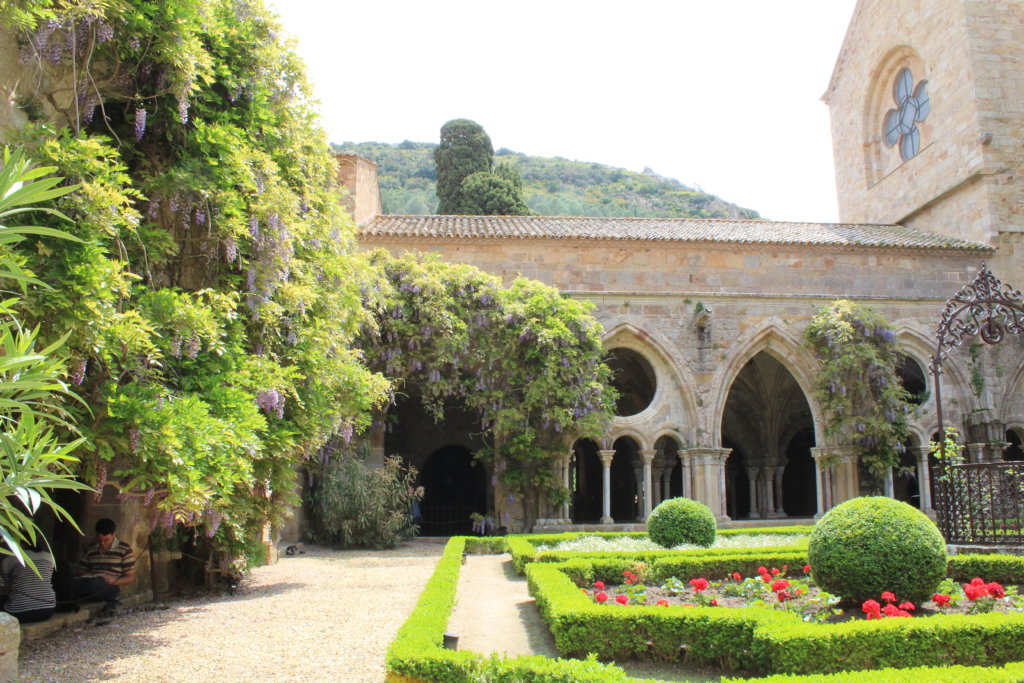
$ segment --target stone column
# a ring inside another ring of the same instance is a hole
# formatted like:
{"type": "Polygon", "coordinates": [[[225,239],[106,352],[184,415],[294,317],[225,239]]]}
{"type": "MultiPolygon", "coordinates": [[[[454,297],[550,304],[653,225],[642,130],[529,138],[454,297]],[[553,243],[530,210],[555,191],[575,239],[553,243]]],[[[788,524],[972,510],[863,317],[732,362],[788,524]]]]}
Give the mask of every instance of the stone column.
{"type": "Polygon", "coordinates": [[[745,468],[748,475],[749,491],[749,504],[750,512],[749,517],[752,519],[760,518],[759,491],[758,480],[760,468],[749,466],[745,468]]]}
{"type": "Polygon", "coordinates": [[[886,473],[883,484],[883,492],[885,497],[894,498],[894,489],[893,472],[892,468],[889,468],[886,473]]]}
{"type": "MultiPolygon", "coordinates": [[[[820,458],[815,454],[813,458],[815,466],[816,505],[816,512],[813,518],[818,519],[824,514],[825,508],[824,494],[825,488],[823,480],[824,473],[820,458]]],[[[815,449],[811,449],[813,454],[815,449]]]]}
{"type": "Polygon", "coordinates": [[[652,463],[657,451],[649,449],[643,449],[640,453],[643,463],[643,519],[645,522],[650,515],[653,508],[652,473],[652,463]]]}
{"type": "Polygon", "coordinates": [[[671,496],[671,475],[673,468],[667,466],[663,468],[661,478],[662,488],[661,501],[668,500],[671,496]]]}
{"type": "Polygon", "coordinates": [[[682,481],[681,483],[682,497],[693,499],[692,484],[692,479],[691,462],[686,449],[679,449],[677,455],[681,464],[681,475],[682,481]]]}
{"type": "Polygon", "coordinates": [[[785,516],[781,509],[781,478],[782,468],[775,464],[765,466],[765,484],[767,492],[766,498],[767,504],[766,517],[773,518],[777,518],[785,516]]]}
{"type": "Polygon", "coordinates": [[[785,511],[783,507],[783,503],[782,486],[785,468],[785,463],[781,463],[775,470],[774,482],[776,516],[781,517],[785,516],[785,511]]]}
{"type": "Polygon", "coordinates": [[[610,488],[611,481],[610,470],[613,458],[615,454],[615,450],[599,450],[599,456],[603,469],[603,501],[602,508],[603,514],[601,520],[601,524],[613,524],[613,520],[610,514],[610,497],[611,493],[610,488]]]}
{"type": "Polygon", "coordinates": [[[569,487],[569,467],[572,463],[572,452],[570,451],[568,455],[562,458],[562,487],[566,490],[568,497],[562,505],[562,521],[567,524],[572,523],[572,519],[569,515],[569,501],[572,500],[572,493],[569,487]]]}
{"type": "Polygon", "coordinates": [[[718,521],[730,521],[726,513],[725,486],[725,463],[732,449],[720,448],[692,448],[686,450],[693,465],[693,498],[708,506],[718,521]]]}
{"type": "Polygon", "coordinates": [[[918,484],[921,507],[922,511],[930,517],[935,518],[935,512],[932,506],[932,498],[930,468],[929,461],[930,447],[924,446],[915,448],[916,453],[918,484]]]}
{"type": "Polygon", "coordinates": [[[823,446],[810,449],[816,462],[826,460],[831,464],[824,472],[824,478],[827,483],[824,487],[825,511],[838,504],[859,496],[859,478],[857,466],[859,448],[852,446],[823,446]]]}
{"type": "Polygon", "coordinates": [[[385,428],[383,420],[376,426],[372,426],[369,430],[369,457],[367,461],[370,466],[375,467],[383,467],[385,459],[385,428]]]}

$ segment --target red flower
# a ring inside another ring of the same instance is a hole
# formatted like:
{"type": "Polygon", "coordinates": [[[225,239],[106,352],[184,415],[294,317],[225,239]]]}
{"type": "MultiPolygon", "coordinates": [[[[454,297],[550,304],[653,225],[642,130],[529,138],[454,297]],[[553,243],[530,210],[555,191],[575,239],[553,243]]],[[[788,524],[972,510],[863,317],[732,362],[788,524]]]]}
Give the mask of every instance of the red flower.
{"type": "Polygon", "coordinates": [[[986,586],[982,585],[980,586],[972,584],[964,584],[964,592],[967,598],[971,601],[973,601],[980,597],[984,597],[988,594],[988,590],[986,586]]]}
{"type": "Polygon", "coordinates": [[[772,590],[776,592],[782,591],[791,586],[790,582],[785,579],[778,579],[771,584],[772,590]]]}
{"type": "Polygon", "coordinates": [[[595,581],[594,586],[596,589],[600,590],[604,590],[605,586],[604,582],[600,581],[595,581]]]}
{"type": "Polygon", "coordinates": [[[866,613],[878,612],[881,606],[877,601],[871,600],[866,600],[862,605],[862,611],[866,613]]]}
{"type": "Polygon", "coordinates": [[[779,599],[779,602],[786,602],[786,600],[793,600],[793,594],[788,591],[780,591],[774,595],[779,599]]]}
{"type": "Polygon", "coordinates": [[[933,596],[933,600],[939,608],[946,606],[950,601],[950,596],[945,594],[936,594],[933,596]]]}
{"type": "Polygon", "coordinates": [[[628,576],[625,580],[625,584],[627,584],[628,585],[633,583],[632,579],[629,577],[628,576]]]}
{"type": "Polygon", "coordinates": [[[803,567],[803,571],[806,575],[807,574],[811,572],[811,565],[808,564],[803,567]]]}
{"type": "Polygon", "coordinates": [[[782,566],[782,570],[784,571],[788,571],[788,566],[787,564],[783,564],[782,566]]]}
{"type": "Polygon", "coordinates": [[[910,601],[905,601],[898,606],[900,610],[913,611],[915,610],[915,606],[910,601]]]}
{"type": "Polygon", "coordinates": [[[737,581],[741,581],[742,580],[742,576],[739,572],[735,572],[732,574],[732,578],[737,581]]]}
{"type": "Polygon", "coordinates": [[[1004,597],[1005,591],[1003,587],[999,583],[995,582],[989,582],[986,587],[990,596],[997,599],[1004,597]]]}
{"type": "Polygon", "coordinates": [[[976,577],[971,580],[970,584],[976,586],[984,586],[985,584],[984,580],[980,578],[976,577]]]}
{"type": "Polygon", "coordinates": [[[689,584],[693,587],[696,592],[701,592],[705,590],[709,587],[709,583],[707,579],[703,578],[694,578],[689,581],[689,584]]]}
{"type": "Polygon", "coordinates": [[[626,605],[629,600],[627,596],[623,594],[620,594],[615,597],[616,602],[622,605],[626,605]]]}
{"type": "Polygon", "coordinates": [[[886,591],[881,594],[881,599],[887,602],[896,602],[896,597],[892,592],[886,591]]]}
{"type": "Polygon", "coordinates": [[[717,599],[712,599],[709,604],[712,606],[718,606],[719,604],[717,599]]]}
{"type": "Polygon", "coordinates": [[[596,601],[599,603],[605,603],[608,599],[608,595],[604,592],[599,592],[594,595],[596,601]]]}
{"type": "Polygon", "coordinates": [[[656,605],[659,606],[669,606],[669,604],[667,600],[663,599],[657,601],[656,605]]]}
{"type": "Polygon", "coordinates": [[[760,575],[762,579],[765,583],[770,583],[772,580],[771,576],[767,573],[764,573],[760,575]]]}
{"type": "Polygon", "coordinates": [[[772,576],[776,576],[781,573],[779,569],[775,568],[774,567],[771,571],[772,576]]]}
{"type": "Polygon", "coordinates": [[[804,593],[803,589],[798,588],[797,590],[796,588],[795,594],[796,596],[800,596],[804,593]]]}
{"type": "Polygon", "coordinates": [[[768,570],[763,566],[761,566],[757,568],[757,572],[760,574],[764,574],[768,573],[768,570]]]}
{"type": "Polygon", "coordinates": [[[893,617],[899,616],[900,609],[894,605],[888,602],[882,609],[882,611],[886,616],[893,617]]]}

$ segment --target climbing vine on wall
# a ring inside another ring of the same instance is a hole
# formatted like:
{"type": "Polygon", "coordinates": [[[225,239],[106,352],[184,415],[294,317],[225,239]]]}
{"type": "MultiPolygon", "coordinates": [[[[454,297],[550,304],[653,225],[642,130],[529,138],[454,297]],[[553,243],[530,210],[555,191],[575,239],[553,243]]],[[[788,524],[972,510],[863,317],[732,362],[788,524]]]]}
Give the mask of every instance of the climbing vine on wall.
{"type": "Polygon", "coordinates": [[[397,258],[379,250],[367,256],[373,270],[381,275],[364,287],[365,306],[374,315],[364,325],[359,341],[369,366],[392,380],[397,390],[418,398],[425,409],[439,419],[454,404],[478,416],[481,433],[490,446],[478,455],[494,463],[494,471],[507,488],[527,501],[527,514],[535,510],[540,495],[559,503],[567,493],[553,475],[553,460],[566,454],[575,437],[601,437],[613,414],[615,393],[610,387],[610,371],[605,364],[600,325],[591,317],[592,304],[563,297],[552,287],[520,277],[504,287],[500,279],[470,266],[446,263],[433,256],[407,254],[397,258]]]}
{"type": "Polygon", "coordinates": [[[82,189],[55,202],[74,222],[66,230],[82,240],[74,243],[42,237],[25,252],[26,266],[53,288],[31,287],[23,298],[22,314],[52,339],[69,333],[70,379],[91,409],[76,414],[83,436],[81,475],[93,485],[113,484],[123,497],[136,496],[148,507],[154,527],[195,526],[235,555],[266,521],[277,521],[294,500],[295,467],[334,435],[362,429],[388,390],[388,380],[366,368],[351,345],[363,319],[359,286],[364,265],[351,257],[354,227],[337,203],[335,164],[312,110],[302,67],[261,2],[254,0],[70,0],[21,0],[0,5],[0,21],[17,33],[24,76],[15,97],[32,122],[21,130],[2,133],[82,189]]]}
{"type": "Polygon", "coordinates": [[[827,417],[826,433],[836,444],[860,446],[862,460],[873,474],[880,477],[891,467],[898,465],[903,442],[908,434],[909,395],[902,386],[896,370],[899,358],[895,334],[890,325],[875,309],[846,300],[837,300],[825,306],[815,314],[806,332],[806,341],[819,360],[815,394],[827,417]]]}

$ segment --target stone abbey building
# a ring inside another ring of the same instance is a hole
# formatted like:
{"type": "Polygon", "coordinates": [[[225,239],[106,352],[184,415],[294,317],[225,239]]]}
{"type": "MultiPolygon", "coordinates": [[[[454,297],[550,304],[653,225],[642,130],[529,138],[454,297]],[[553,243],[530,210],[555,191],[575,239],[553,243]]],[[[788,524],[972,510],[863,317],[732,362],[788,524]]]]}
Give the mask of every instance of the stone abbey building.
{"type": "MultiPolygon", "coordinates": [[[[684,495],[708,504],[721,521],[813,516],[852,496],[881,491],[930,511],[928,442],[937,429],[933,378],[925,371],[935,348],[935,331],[947,298],[974,279],[984,261],[1003,283],[1023,287],[1024,174],[1024,0],[859,0],[823,99],[830,110],[841,223],[832,224],[686,219],[380,215],[373,162],[341,154],[341,177],[348,186],[363,248],[431,251],[509,278],[522,274],[594,302],[620,392],[618,416],[603,439],[568,444],[559,471],[573,494],[571,505],[540,513],[550,521],[611,524],[640,521],[664,497],[684,495]],[[855,448],[826,438],[824,416],[812,393],[817,363],[802,341],[805,327],[816,310],[840,297],[874,305],[894,326],[904,359],[900,372],[906,387],[919,398],[903,467],[882,483],[866,477],[855,448]]],[[[476,443],[470,420],[455,416],[438,425],[400,406],[399,430],[372,436],[375,454],[399,453],[419,469],[428,493],[423,505],[424,534],[468,532],[468,513],[493,511],[514,531],[524,516],[516,503],[492,488],[490,473],[470,462],[476,443]]],[[[972,345],[952,353],[944,368],[942,391],[946,422],[961,429],[972,461],[1019,459],[1024,428],[1024,347],[1015,339],[995,347],[972,345]]]]}

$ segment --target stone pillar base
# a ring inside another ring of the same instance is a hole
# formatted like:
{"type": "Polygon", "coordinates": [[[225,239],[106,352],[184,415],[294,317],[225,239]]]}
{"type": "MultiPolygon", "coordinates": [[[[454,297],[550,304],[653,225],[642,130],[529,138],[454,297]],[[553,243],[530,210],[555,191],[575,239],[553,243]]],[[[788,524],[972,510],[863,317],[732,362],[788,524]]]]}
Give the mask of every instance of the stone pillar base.
{"type": "Polygon", "coordinates": [[[603,517],[599,520],[601,524],[607,524],[609,525],[614,523],[614,522],[613,518],[609,517],[603,517]]]}

